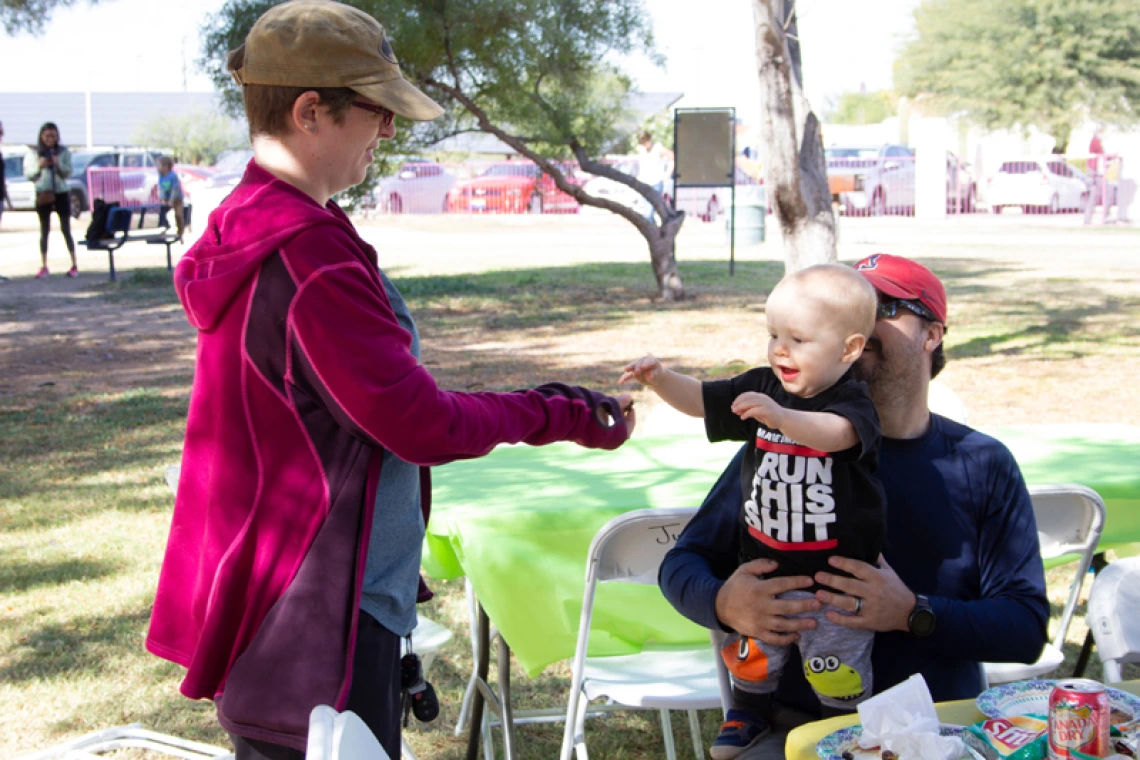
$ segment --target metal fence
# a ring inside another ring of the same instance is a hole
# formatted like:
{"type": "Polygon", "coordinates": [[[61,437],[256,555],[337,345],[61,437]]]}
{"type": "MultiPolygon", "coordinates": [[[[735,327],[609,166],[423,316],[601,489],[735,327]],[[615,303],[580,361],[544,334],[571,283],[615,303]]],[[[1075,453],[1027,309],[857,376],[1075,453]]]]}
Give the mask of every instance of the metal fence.
{"type": "MultiPolygon", "coordinates": [[[[360,209],[366,216],[412,214],[575,214],[583,211],[578,201],[558,188],[551,177],[531,161],[513,161],[445,163],[423,161],[403,163],[394,174],[380,178],[370,195],[364,199],[360,209]]],[[[584,172],[575,162],[557,164],[568,181],[583,188],[592,195],[628,206],[643,215],[649,216],[651,206],[639,193],[623,183],[584,172]]],[[[731,188],[686,188],[677,193],[676,206],[693,218],[711,222],[722,216],[730,204],[731,188]]],[[[738,169],[736,178],[738,198],[762,187],[762,182],[738,169]]],[[[606,164],[633,177],[638,176],[638,159],[634,157],[605,159],[606,164]]],[[[668,202],[672,202],[673,188],[668,182],[662,191],[668,202]]]]}
{"type": "Polygon", "coordinates": [[[114,202],[125,207],[133,207],[159,204],[158,173],[155,168],[92,167],[86,171],[88,209],[93,210],[95,199],[101,199],[106,202],[114,202]]]}
{"type": "MultiPolygon", "coordinates": [[[[947,152],[944,196],[947,216],[974,214],[1073,215],[1089,224],[1098,214],[1101,222],[1111,221],[1118,200],[1122,161],[1119,156],[1051,155],[1033,158],[1017,157],[995,163],[992,171],[983,177],[967,162],[947,152]]],[[[850,217],[891,216],[914,216],[917,196],[915,156],[910,155],[828,158],[829,186],[840,213],[850,217]]]]}

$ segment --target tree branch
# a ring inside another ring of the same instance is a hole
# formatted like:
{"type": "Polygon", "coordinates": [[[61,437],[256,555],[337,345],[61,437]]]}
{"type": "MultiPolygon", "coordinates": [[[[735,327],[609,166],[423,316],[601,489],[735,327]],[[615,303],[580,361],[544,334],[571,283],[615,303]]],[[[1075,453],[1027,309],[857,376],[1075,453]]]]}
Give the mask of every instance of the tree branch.
{"type": "Polygon", "coordinates": [[[572,141],[571,146],[583,170],[599,176],[604,176],[631,187],[652,201],[647,193],[658,196],[658,204],[669,213],[662,214],[663,224],[657,225],[625,205],[590,195],[581,186],[570,183],[555,163],[531,149],[524,141],[493,124],[486,113],[461,90],[431,77],[424,82],[440,89],[465,107],[476,119],[482,131],[492,134],[540,167],[555,183],[559,190],[574,198],[581,204],[604,209],[621,216],[633,224],[648,241],[680,227],[684,216],[683,212],[674,212],[666,207],[658,194],[650,187],[612,168],[590,159],[577,141],[572,141]]]}

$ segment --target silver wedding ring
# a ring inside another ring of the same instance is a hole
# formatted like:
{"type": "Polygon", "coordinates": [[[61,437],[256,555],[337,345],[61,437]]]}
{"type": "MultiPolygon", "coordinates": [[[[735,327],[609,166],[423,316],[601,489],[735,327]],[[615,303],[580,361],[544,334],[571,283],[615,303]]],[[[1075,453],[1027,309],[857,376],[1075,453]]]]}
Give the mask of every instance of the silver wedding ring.
{"type": "Polygon", "coordinates": [[[856,606],[854,611],[854,615],[859,615],[861,611],[863,604],[863,599],[856,597],[856,606]]]}

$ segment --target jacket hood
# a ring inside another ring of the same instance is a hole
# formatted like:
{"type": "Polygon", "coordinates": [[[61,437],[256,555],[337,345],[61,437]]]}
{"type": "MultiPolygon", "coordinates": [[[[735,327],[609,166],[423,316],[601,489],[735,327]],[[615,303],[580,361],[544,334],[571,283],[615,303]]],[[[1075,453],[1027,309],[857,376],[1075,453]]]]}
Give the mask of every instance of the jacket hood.
{"type": "Polygon", "coordinates": [[[174,275],[175,289],[192,325],[201,330],[211,330],[243,287],[258,270],[265,259],[301,232],[314,226],[325,224],[344,227],[353,238],[357,237],[346,215],[332,201],[324,208],[296,187],[273,176],[251,159],[241,181],[224,201],[210,214],[206,229],[199,239],[177,264],[174,275]]]}

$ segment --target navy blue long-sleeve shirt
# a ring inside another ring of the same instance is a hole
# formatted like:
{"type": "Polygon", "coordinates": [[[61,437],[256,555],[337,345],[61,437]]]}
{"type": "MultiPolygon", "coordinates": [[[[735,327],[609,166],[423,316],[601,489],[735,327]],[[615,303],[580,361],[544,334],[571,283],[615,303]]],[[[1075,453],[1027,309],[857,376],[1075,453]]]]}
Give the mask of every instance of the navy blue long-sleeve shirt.
{"type": "MultiPolygon", "coordinates": [[[[883,691],[916,673],[922,673],[936,701],[973,698],[985,688],[978,662],[1034,662],[1046,643],[1049,608],[1032,504],[1018,466],[1007,449],[995,439],[934,414],[929,432],[916,439],[882,439],[878,474],[887,496],[886,560],[913,592],[929,596],[937,621],[934,633],[922,639],[900,631],[877,633],[872,658],[875,692],[883,691]]],[[[665,597],[685,616],[704,627],[724,629],[714,613],[717,591],[736,568],[741,493],[738,481],[743,449],[733,459],[660,567],[659,582],[665,597]]],[[[775,700],[810,713],[819,713],[819,702],[804,679],[797,653],[784,669],[775,700]]]]}

